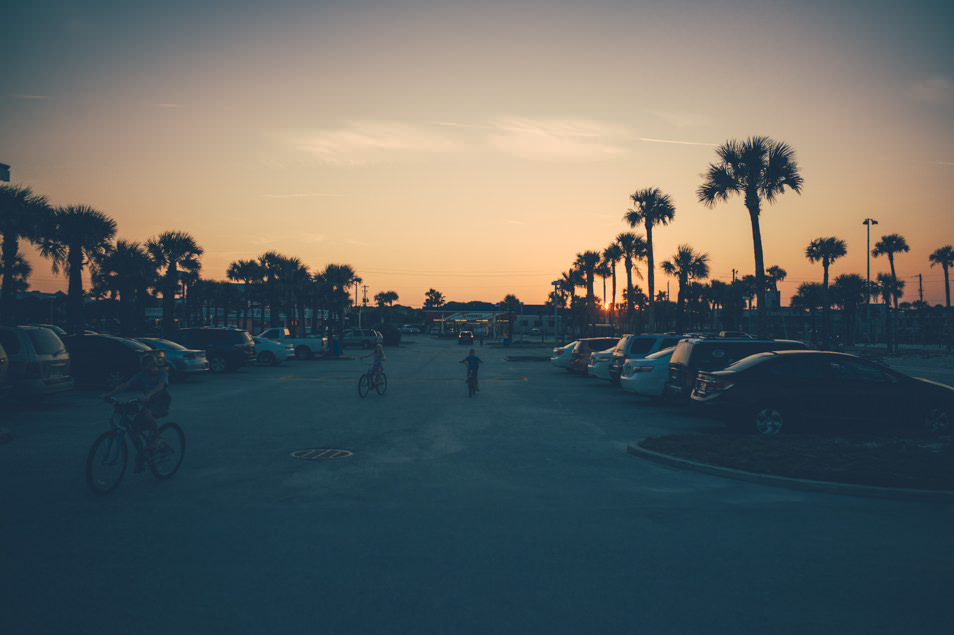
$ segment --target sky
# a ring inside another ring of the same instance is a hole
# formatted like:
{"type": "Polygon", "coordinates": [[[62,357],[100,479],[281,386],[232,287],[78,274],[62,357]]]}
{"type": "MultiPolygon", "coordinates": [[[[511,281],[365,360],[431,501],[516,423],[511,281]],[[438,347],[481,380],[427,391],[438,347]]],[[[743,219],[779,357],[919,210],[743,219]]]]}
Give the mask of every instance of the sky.
{"type": "MultiPolygon", "coordinates": [[[[712,280],[754,273],[751,224],[740,197],[708,208],[697,202],[697,190],[719,144],[761,134],[792,146],[805,184],[801,194],[788,191],[761,211],[765,266],[779,265],[789,273],[780,287],[785,302],[802,282],[821,281],[822,267],[805,259],[805,248],[814,238],[834,236],[847,242],[848,255],[832,264],[831,275],[866,272],[866,218],[876,219],[871,245],[885,234],[902,233],[911,249],[895,258],[907,301],[918,300],[919,274],[927,302],[944,303],[943,273],[928,262],[931,251],[954,242],[954,4],[947,2],[763,0],[633,2],[620,0],[467,2],[430,0],[129,3],[35,0],[5,7],[0,48],[0,162],[11,165],[11,182],[45,195],[53,206],[88,204],[118,221],[118,238],[143,242],[166,230],[187,231],[204,248],[202,277],[223,280],[229,263],[274,250],[319,271],[331,263],[350,264],[365,282],[369,303],[379,291],[396,291],[399,305],[422,306],[427,289],[435,288],[449,300],[498,302],[511,293],[527,304],[542,304],[579,252],[603,249],[630,228],[623,220],[636,190],[654,187],[671,196],[677,212],[671,224],[653,231],[657,265],[684,243],[709,255],[712,280]]],[[[43,259],[32,255],[31,288],[48,291],[67,287],[43,259]]],[[[675,295],[679,284],[657,269],[656,286],[675,295]]],[[[883,256],[871,259],[872,278],[889,267],[883,256]]]]}

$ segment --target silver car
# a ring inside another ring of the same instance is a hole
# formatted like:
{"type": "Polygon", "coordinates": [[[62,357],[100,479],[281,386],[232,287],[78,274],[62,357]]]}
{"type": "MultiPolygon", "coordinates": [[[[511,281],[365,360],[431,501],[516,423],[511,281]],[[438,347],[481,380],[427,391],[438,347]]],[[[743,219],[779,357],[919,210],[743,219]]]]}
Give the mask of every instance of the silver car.
{"type": "Polygon", "coordinates": [[[170,367],[170,379],[182,379],[197,374],[209,372],[210,366],[205,350],[197,350],[189,349],[175,342],[160,338],[135,338],[140,342],[151,348],[164,351],[166,360],[170,367]]]}
{"type": "Polygon", "coordinates": [[[70,366],[70,357],[63,342],[56,333],[48,328],[33,326],[0,326],[0,346],[8,353],[8,378],[11,394],[28,398],[35,398],[72,389],[74,384],[70,366]]]}

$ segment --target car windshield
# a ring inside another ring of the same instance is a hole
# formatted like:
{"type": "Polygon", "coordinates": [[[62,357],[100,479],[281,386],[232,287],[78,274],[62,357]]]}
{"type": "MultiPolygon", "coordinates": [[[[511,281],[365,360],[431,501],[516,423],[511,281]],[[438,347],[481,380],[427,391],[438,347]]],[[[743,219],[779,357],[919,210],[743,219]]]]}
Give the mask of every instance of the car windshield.
{"type": "Polygon", "coordinates": [[[56,334],[50,330],[45,328],[35,328],[33,329],[27,329],[28,334],[38,355],[57,355],[65,352],[65,348],[62,342],[56,334]]]}

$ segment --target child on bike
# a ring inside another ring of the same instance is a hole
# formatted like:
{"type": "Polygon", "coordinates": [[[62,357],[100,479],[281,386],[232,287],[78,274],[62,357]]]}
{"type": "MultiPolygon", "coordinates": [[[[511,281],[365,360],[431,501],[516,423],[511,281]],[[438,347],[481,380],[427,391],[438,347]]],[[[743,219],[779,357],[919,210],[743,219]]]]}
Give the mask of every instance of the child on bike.
{"type": "MultiPolygon", "coordinates": [[[[153,451],[162,440],[158,433],[158,418],[167,416],[171,402],[171,396],[167,389],[169,380],[167,371],[158,367],[155,357],[151,355],[144,355],[140,360],[140,371],[127,381],[101,396],[105,400],[118,393],[129,390],[140,390],[144,393],[137,399],[143,406],[131,424],[137,431],[152,431],[152,440],[146,451],[153,451]]],[[[130,435],[138,454],[134,472],[142,472],[144,468],[144,457],[139,434],[130,435]]]]}
{"type": "Polygon", "coordinates": [[[482,361],[476,354],[474,348],[471,348],[467,357],[459,362],[467,365],[468,373],[468,379],[472,372],[475,382],[475,389],[479,391],[479,387],[477,387],[477,375],[479,367],[482,361]]]}
{"type": "Polygon", "coordinates": [[[386,358],[383,352],[383,347],[381,343],[378,343],[373,351],[367,355],[361,356],[362,359],[373,356],[373,365],[369,371],[374,377],[373,387],[377,386],[380,380],[380,375],[383,371],[383,362],[386,358]]]}

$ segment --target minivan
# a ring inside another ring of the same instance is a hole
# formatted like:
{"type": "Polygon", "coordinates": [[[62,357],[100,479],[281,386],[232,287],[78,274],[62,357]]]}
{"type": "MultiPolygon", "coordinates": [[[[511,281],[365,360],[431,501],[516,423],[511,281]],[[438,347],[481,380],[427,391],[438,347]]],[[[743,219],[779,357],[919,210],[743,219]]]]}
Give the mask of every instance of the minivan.
{"type": "Polygon", "coordinates": [[[12,394],[28,398],[34,398],[72,389],[74,384],[71,374],[70,357],[64,344],[57,334],[48,328],[31,326],[0,326],[0,344],[7,354],[9,368],[7,380],[12,394]]]}
{"type": "Polygon", "coordinates": [[[670,334],[636,334],[624,335],[618,342],[609,367],[609,377],[611,384],[620,385],[620,378],[623,367],[628,360],[640,358],[663,349],[673,346],[682,339],[683,335],[668,333],[670,334]]]}

